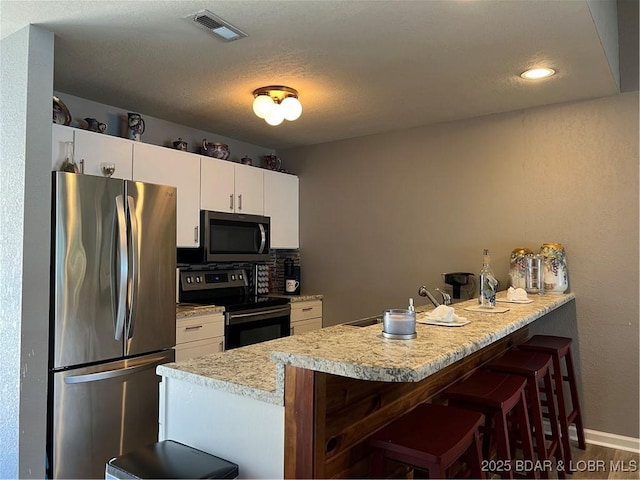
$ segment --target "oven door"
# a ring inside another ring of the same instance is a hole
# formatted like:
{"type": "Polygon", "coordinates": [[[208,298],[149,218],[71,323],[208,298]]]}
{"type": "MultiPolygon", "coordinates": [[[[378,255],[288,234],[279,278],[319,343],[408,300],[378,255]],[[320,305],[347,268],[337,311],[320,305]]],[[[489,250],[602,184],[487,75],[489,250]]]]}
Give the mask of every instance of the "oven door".
{"type": "Polygon", "coordinates": [[[290,334],[290,305],[237,311],[225,313],[225,349],[231,349],[291,335],[290,334]]]}

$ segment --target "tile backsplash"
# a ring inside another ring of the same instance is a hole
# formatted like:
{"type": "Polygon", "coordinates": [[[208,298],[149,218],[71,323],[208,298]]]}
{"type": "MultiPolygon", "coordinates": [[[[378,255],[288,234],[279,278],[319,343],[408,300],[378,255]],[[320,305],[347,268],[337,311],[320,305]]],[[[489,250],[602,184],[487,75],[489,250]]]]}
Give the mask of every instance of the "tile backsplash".
{"type": "Polygon", "coordinates": [[[300,254],[298,249],[272,249],[270,252],[270,257],[268,262],[269,268],[269,289],[270,293],[284,294],[284,265],[285,259],[289,258],[293,260],[294,266],[300,266],[300,254]]]}

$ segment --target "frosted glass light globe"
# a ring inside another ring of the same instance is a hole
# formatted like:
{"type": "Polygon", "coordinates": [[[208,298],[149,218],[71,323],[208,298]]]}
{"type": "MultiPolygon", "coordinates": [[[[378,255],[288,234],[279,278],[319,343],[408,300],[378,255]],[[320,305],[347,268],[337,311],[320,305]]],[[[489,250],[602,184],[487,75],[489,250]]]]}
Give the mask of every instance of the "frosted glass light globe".
{"type": "Polygon", "coordinates": [[[289,121],[293,121],[297,119],[301,116],[302,110],[302,106],[300,102],[297,98],[293,97],[287,97],[282,101],[280,105],[284,111],[284,118],[289,121]]]}
{"type": "Polygon", "coordinates": [[[265,119],[266,123],[270,125],[275,126],[280,125],[284,120],[284,111],[281,105],[275,103],[274,106],[269,114],[265,119]]]}
{"type": "Polygon", "coordinates": [[[275,104],[271,97],[267,95],[258,95],[253,102],[253,110],[256,115],[260,118],[266,118],[271,112],[274,108],[275,104]]]}

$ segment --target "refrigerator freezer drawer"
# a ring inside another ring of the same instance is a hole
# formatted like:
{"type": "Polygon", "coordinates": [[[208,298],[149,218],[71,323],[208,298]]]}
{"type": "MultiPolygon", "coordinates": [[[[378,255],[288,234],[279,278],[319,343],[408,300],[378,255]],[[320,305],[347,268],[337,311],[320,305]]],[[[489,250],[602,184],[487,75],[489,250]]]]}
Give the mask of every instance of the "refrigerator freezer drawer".
{"type": "Polygon", "coordinates": [[[146,444],[157,441],[158,426],[159,378],[155,372],[157,365],[174,361],[175,355],[173,349],[130,359],[53,373],[53,408],[51,412],[52,433],[50,441],[51,476],[56,479],[69,478],[104,478],[105,465],[108,460],[146,444]]]}

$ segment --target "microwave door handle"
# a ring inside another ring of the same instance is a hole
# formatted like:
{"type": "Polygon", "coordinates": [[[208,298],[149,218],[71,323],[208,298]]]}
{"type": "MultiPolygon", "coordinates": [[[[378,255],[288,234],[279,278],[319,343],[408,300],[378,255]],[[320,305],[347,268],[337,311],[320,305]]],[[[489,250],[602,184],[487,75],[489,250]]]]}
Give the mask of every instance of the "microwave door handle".
{"type": "Polygon", "coordinates": [[[258,253],[264,253],[264,251],[266,244],[266,232],[263,224],[259,223],[258,225],[260,233],[260,241],[261,241],[259,249],[258,248],[258,253]]]}
{"type": "Polygon", "coordinates": [[[127,284],[128,272],[128,251],[126,222],[124,204],[122,195],[118,195],[115,200],[116,204],[116,215],[114,225],[117,231],[117,236],[116,247],[117,251],[116,256],[117,261],[113,261],[118,272],[115,272],[117,280],[117,301],[114,338],[118,341],[122,339],[126,315],[127,284]]]}
{"type": "Polygon", "coordinates": [[[128,280],[130,284],[129,311],[129,321],[127,329],[127,339],[132,338],[135,324],[135,310],[137,303],[139,276],[139,232],[135,210],[135,202],[133,197],[128,196],[128,212],[130,224],[131,256],[131,267],[129,271],[130,275],[128,280]]]}

